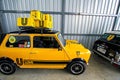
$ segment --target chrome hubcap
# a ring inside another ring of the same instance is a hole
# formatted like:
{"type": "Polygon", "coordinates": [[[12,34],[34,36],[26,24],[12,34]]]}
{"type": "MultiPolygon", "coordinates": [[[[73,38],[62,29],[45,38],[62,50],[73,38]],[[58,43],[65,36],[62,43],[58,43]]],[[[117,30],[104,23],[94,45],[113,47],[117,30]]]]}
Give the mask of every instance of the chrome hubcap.
{"type": "Polygon", "coordinates": [[[72,65],[71,68],[72,73],[77,74],[81,73],[83,70],[83,66],[81,64],[77,63],[76,63],[72,65]]]}
{"type": "Polygon", "coordinates": [[[0,66],[0,68],[1,72],[6,73],[11,73],[12,71],[12,66],[10,64],[6,63],[2,63],[0,66]]]}

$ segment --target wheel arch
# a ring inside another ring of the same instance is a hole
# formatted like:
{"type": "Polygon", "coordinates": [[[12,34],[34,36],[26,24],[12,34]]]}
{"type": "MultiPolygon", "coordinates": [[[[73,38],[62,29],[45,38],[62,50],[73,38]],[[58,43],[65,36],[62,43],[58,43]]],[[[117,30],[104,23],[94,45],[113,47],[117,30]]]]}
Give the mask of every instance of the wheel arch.
{"type": "Polygon", "coordinates": [[[0,61],[5,60],[9,61],[14,63],[15,62],[11,59],[7,57],[2,57],[1,56],[0,61]]]}
{"type": "Polygon", "coordinates": [[[85,60],[81,58],[75,58],[73,59],[69,62],[65,68],[69,68],[67,67],[73,62],[79,62],[80,61],[86,64],[87,64],[85,60]]]}
{"type": "Polygon", "coordinates": [[[80,58],[74,58],[74,60],[73,58],[71,62],[76,61],[81,61],[85,63],[86,65],[86,61],[84,59],[80,58]]]}

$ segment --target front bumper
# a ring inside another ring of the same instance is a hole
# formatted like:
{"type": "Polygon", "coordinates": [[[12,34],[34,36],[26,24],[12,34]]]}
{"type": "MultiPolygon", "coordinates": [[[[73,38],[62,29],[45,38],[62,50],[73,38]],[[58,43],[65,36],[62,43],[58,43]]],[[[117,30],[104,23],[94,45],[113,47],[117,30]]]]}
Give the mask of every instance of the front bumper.
{"type": "Polygon", "coordinates": [[[120,66],[120,62],[117,62],[113,59],[111,59],[105,56],[99,52],[95,50],[92,50],[92,51],[101,56],[112,63],[112,64],[116,64],[116,65],[120,66]]]}

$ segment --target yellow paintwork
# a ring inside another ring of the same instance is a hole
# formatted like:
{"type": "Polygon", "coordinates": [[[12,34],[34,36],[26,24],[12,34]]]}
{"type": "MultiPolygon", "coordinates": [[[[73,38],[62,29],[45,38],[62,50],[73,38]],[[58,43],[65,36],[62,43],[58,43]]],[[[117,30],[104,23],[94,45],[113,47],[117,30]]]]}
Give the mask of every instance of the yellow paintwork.
{"type": "Polygon", "coordinates": [[[83,45],[78,43],[78,41],[74,40],[66,40],[66,44],[67,43],[65,47],[65,50],[68,51],[70,59],[73,59],[73,57],[76,58],[74,57],[83,59],[88,63],[90,56],[91,55],[89,50],[84,47],[83,45]],[[81,53],[79,55],[75,55],[77,50],[78,51],[81,53]]]}
{"type": "Polygon", "coordinates": [[[66,44],[64,47],[61,43],[57,36],[59,33],[59,32],[55,34],[8,34],[7,34],[2,43],[0,46],[0,58],[2,57],[6,57],[12,59],[17,65],[18,66],[21,68],[47,68],[62,69],[66,67],[68,65],[64,63],[62,64],[33,64],[33,61],[52,62],[71,62],[73,59],[78,58],[84,59],[86,62],[87,64],[89,60],[91,54],[89,50],[83,47],[83,45],[78,43],[77,41],[73,40],[66,40],[66,44]],[[62,48],[61,52],[60,50],[59,52],[57,48],[33,48],[33,37],[36,36],[51,36],[55,37],[55,38],[60,45],[60,47],[62,48]],[[30,44],[31,44],[30,48],[14,48],[6,47],[6,43],[9,38],[11,35],[13,36],[17,35],[18,36],[29,36],[30,38],[30,44]],[[18,65],[16,61],[16,58],[22,58],[24,63],[23,65],[18,65]],[[77,54],[76,51],[80,52],[80,54],[77,54]]]}
{"type": "Polygon", "coordinates": [[[52,16],[49,14],[44,14],[37,10],[32,10],[30,13],[30,17],[28,18],[24,17],[20,18],[22,17],[17,18],[17,26],[20,27],[27,27],[40,28],[53,28],[53,23],[52,16]]]}

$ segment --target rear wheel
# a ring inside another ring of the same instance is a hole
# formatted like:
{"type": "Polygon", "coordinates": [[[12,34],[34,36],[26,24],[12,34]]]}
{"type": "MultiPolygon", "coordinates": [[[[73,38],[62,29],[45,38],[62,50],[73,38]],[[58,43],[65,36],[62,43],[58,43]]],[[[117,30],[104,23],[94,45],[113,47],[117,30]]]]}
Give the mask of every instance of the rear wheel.
{"type": "Polygon", "coordinates": [[[0,72],[7,75],[13,74],[16,70],[16,67],[14,63],[4,60],[0,62],[0,72]]]}
{"type": "Polygon", "coordinates": [[[68,68],[68,71],[75,75],[77,75],[81,74],[85,71],[86,67],[86,64],[84,62],[76,61],[74,62],[72,62],[69,64],[67,70],[68,68]]]}

